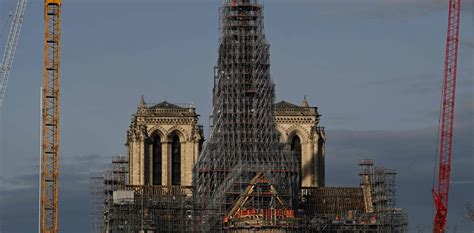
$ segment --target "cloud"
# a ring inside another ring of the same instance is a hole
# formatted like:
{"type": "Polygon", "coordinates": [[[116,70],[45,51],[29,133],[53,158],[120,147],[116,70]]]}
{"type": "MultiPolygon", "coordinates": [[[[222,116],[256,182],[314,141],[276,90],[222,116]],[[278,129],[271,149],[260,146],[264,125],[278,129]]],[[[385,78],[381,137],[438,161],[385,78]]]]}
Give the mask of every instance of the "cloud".
{"type": "Polygon", "coordinates": [[[461,185],[466,184],[474,184],[474,180],[468,180],[466,181],[452,181],[449,183],[453,184],[457,184],[461,185]]]}
{"type": "MultiPolygon", "coordinates": [[[[72,233],[81,233],[89,231],[89,175],[92,172],[101,171],[111,160],[95,154],[89,154],[87,155],[80,155],[66,158],[62,161],[61,172],[59,178],[59,207],[60,225],[61,231],[72,233]]],[[[34,232],[38,223],[38,174],[27,174],[8,179],[2,178],[3,189],[0,193],[0,232],[18,233],[27,232],[34,232]]]]}
{"type": "MultiPolygon", "coordinates": [[[[418,225],[430,225],[432,208],[431,193],[431,187],[433,176],[433,165],[436,154],[436,126],[418,129],[404,130],[374,130],[370,131],[356,130],[327,130],[327,147],[326,174],[328,186],[358,186],[359,182],[357,167],[358,160],[369,158],[374,159],[377,165],[396,169],[398,173],[397,182],[398,205],[408,211],[412,231],[418,225]]],[[[88,231],[89,182],[89,174],[103,169],[110,161],[112,156],[105,157],[94,154],[69,156],[62,161],[60,180],[60,215],[61,230],[70,233],[80,233],[88,231]]],[[[452,226],[457,224],[456,219],[467,201],[473,201],[474,189],[471,170],[474,166],[472,140],[474,136],[474,124],[472,120],[474,115],[474,107],[470,101],[462,101],[457,105],[453,163],[450,210],[450,219],[448,223],[452,226]]],[[[1,194],[0,218],[3,222],[0,227],[5,232],[14,233],[35,231],[37,224],[38,188],[37,184],[38,178],[36,174],[27,174],[7,180],[2,178],[6,188],[1,194]]],[[[466,230],[467,226],[460,223],[459,228],[466,230]]]]}
{"type": "Polygon", "coordinates": [[[465,46],[469,48],[474,48],[474,39],[460,38],[459,42],[461,46],[465,46]]]}
{"type": "MultiPolygon", "coordinates": [[[[431,214],[433,210],[432,196],[431,191],[433,179],[434,160],[439,156],[436,152],[437,144],[437,127],[432,127],[407,130],[382,130],[378,131],[344,130],[338,130],[332,131],[327,128],[326,185],[331,186],[357,186],[359,182],[357,167],[358,160],[369,158],[375,160],[376,165],[396,169],[398,173],[397,180],[397,195],[398,205],[408,211],[410,219],[410,227],[413,232],[418,224],[426,226],[431,224],[431,214]]],[[[474,183],[472,169],[474,165],[474,149],[472,142],[474,135],[474,107],[471,101],[463,101],[457,104],[454,137],[452,165],[450,196],[450,211],[448,223],[451,227],[457,226],[460,232],[468,232],[469,225],[458,221],[465,203],[474,201],[474,183]]]]}
{"type": "MultiPolygon", "coordinates": [[[[358,159],[373,158],[377,165],[398,169],[398,205],[406,209],[410,217],[411,230],[415,229],[417,225],[429,225],[431,221],[432,202],[431,197],[432,166],[436,143],[436,128],[432,128],[398,131],[385,130],[381,131],[358,131],[348,130],[328,131],[327,160],[327,186],[357,186],[359,181],[357,174],[357,163],[358,159]]],[[[96,155],[83,155],[72,157],[64,162],[60,179],[60,204],[61,230],[70,233],[80,233],[88,231],[89,182],[89,173],[98,171],[111,161],[96,155]]],[[[3,229],[0,223],[0,229],[6,232],[15,233],[35,231],[37,224],[37,177],[34,173],[6,181],[10,185],[17,184],[13,187],[1,193],[1,210],[0,217],[3,221],[3,229]]],[[[455,153],[453,159],[453,184],[451,188],[451,196],[455,198],[450,203],[451,216],[456,217],[467,201],[473,201],[474,191],[471,170],[474,165],[472,157],[474,153],[470,140],[474,137],[474,127],[464,125],[462,129],[456,130],[455,153]]],[[[453,219],[448,224],[457,224],[453,219]]],[[[465,108],[460,108],[458,112],[463,112],[465,108]]],[[[460,114],[466,118],[470,114],[460,114]]],[[[466,229],[462,223],[459,228],[466,229]]]]}

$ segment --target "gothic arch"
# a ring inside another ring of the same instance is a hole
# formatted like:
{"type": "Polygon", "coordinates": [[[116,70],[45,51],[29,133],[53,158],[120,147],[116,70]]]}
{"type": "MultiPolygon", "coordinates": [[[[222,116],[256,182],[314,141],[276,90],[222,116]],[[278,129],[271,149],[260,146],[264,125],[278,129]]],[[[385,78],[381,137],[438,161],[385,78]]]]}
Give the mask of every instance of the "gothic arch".
{"type": "Polygon", "coordinates": [[[172,138],[175,134],[180,138],[181,143],[185,142],[190,140],[189,134],[187,133],[185,129],[180,126],[176,126],[178,125],[174,126],[169,129],[168,130],[166,134],[168,140],[171,140],[172,138]]]}
{"type": "Polygon", "coordinates": [[[158,135],[160,138],[162,143],[166,140],[167,136],[163,133],[167,131],[166,130],[160,126],[154,126],[147,130],[148,135],[151,137],[155,134],[159,134],[158,135]]]}
{"type": "Polygon", "coordinates": [[[162,166],[163,158],[162,143],[163,139],[161,138],[159,133],[154,133],[156,134],[151,135],[152,141],[151,140],[152,152],[151,156],[152,168],[151,166],[152,174],[152,179],[150,180],[153,185],[161,185],[162,183],[162,166]]]}
{"type": "Polygon", "coordinates": [[[170,138],[171,140],[170,144],[171,148],[171,157],[170,155],[171,163],[171,185],[181,185],[181,175],[182,171],[181,167],[182,159],[182,147],[180,137],[173,130],[173,133],[170,138]]]}
{"type": "Polygon", "coordinates": [[[302,140],[300,136],[296,134],[292,135],[294,136],[289,137],[289,141],[288,142],[290,146],[290,150],[295,157],[295,158],[298,163],[298,170],[300,175],[299,178],[299,185],[302,185],[302,169],[303,163],[302,144],[302,140]]]}
{"type": "Polygon", "coordinates": [[[288,140],[290,140],[296,135],[300,137],[301,143],[306,143],[310,138],[310,134],[307,129],[298,124],[294,124],[296,125],[293,125],[286,130],[286,133],[287,137],[285,141],[288,143],[291,142],[288,140]]]}

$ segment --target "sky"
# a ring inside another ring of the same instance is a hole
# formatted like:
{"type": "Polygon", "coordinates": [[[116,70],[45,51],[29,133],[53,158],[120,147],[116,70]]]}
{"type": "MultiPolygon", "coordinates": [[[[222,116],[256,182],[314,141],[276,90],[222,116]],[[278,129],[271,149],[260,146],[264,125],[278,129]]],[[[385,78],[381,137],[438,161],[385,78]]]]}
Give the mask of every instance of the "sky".
{"type": "MultiPolygon", "coordinates": [[[[431,190],[436,147],[447,18],[447,0],[265,0],[265,31],[271,47],[271,73],[276,86],[276,98],[299,104],[306,95],[310,104],[318,107],[327,134],[326,185],[331,186],[358,186],[357,161],[366,158],[375,159],[376,164],[398,170],[397,205],[407,211],[410,219],[410,232],[430,231],[433,209],[431,190]]],[[[207,128],[212,105],[212,74],[217,60],[218,26],[220,0],[93,0],[65,0],[62,11],[60,161],[59,199],[60,231],[70,233],[89,232],[89,174],[103,169],[115,155],[125,154],[125,135],[141,95],[150,103],[166,100],[173,103],[193,103],[201,117],[200,122],[207,128]]],[[[41,0],[29,0],[20,40],[0,117],[0,233],[35,232],[38,222],[39,100],[43,63],[43,24],[41,0]]],[[[458,71],[452,179],[448,225],[450,232],[471,232],[474,227],[462,217],[466,202],[474,203],[474,98],[473,56],[474,44],[473,0],[463,0],[458,71]]],[[[5,44],[8,13],[15,6],[16,0],[0,0],[0,52],[5,44]]]]}

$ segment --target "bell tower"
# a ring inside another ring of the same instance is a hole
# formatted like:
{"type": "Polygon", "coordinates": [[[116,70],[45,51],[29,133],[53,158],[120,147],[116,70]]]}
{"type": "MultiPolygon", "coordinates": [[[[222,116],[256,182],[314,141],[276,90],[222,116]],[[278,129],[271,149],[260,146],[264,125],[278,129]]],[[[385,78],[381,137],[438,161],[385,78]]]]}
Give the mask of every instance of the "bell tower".
{"type": "Polygon", "coordinates": [[[130,128],[127,134],[127,143],[130,169],[129,180],[129,185],[191,186],[192,176],[192,168],[199,156],[202,144],[204,140],[202,126],[198,125],[198,115],[193,106],[188,106],[184,107],[169,103],[165,101],[158,104],[147,104],[142,96],[137,108],[137,112],[133,115],[130,128]]]}

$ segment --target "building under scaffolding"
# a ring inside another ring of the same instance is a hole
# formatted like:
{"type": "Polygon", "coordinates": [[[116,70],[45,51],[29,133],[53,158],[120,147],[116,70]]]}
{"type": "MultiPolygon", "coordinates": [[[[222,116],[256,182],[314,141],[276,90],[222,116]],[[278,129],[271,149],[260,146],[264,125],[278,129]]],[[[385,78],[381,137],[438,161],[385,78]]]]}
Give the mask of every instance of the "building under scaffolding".
{"type": "Polygon", "coordinates": [[[353,187],[324,187],[324,130],[318,126],[320,114],[305,101],[300,107],[284,102],[275,105],[275,86],[270,77],[270,53],[263,26],[263,5],[256,0],[226,0],[221,9],[219,55],[214,74],[213,105],[211,131],[206,143],[201,148],[202,132],[196,125],[198,118],[194,108],[182,108],[165,102],[149,109],[142,98],[128,135],[129,159],[121,157],[114,159],[111,166],[101,177],[91,177],[91,193],[94,208],[91,209],[91,226],[95,232],[110,233],[203,232],[407,232],[408,219],[403,210],[395,208],[395,171],[376,166],[369,160],[359,161],[360,186],[353,187]],[[274,109],[284,109],[287,115],[276,117],[274,109]],[[297,134],[312,135],[305,138],[293,137],[297,134]],[[186,186],[189,176],[192,176],[192,186],[186,186]],[[308,128],[303,127],[291,124],[309,124],[308,128]],[[191,173],[189,163],[194,165],[191,173]]]}
{"type": "Polygon", "coordinates": [[[109,206],[109,223],[108,232],[188,232],[193,232],[192,201],[190,197],[191,191],[191,187],[169,186],[128,186],[124,189],[114,191],[112,201],[109,206]]]}
{"type": "Polygon", "coordinates": [[[238,222],[245,218],[242,211],[250,212],[262,217],[254,220],[255,224],[270,227],[279,227],[280,223],[285,224],[294,220],[294,214],[290,214],[296,206],[299,173],[296,161],[289,152],[282,150],[283,146],[279,143],[279,134],[276,128],[273,111],[275,94],[274,85],[270,76],[270,56],[269,45],[266,40],[263,22],[263,6],[254,0],[227,1],[221,9],[219,57],[215,71],[213,95],[213,122],[210,136],[193,170],[194,199],[197,206],[196,217],[200,219],[202,232],[236,227],[234,220],[238,222]],[[247,207],[248,202],[252,202],[252,208],[247,207]],[[277,211],[277,216],[271,211],[277,211]]]}
{"type": "MultiPolygon", "coordinates": [[[[360,168],[361,186],[357,187],[321,187],[301,188],[298,197],[298,208],[294,210],[286,208],[283,201],[276,191],[270,180],[265,177],[263,173],[258,173],[249,183],[243,194],[235,202],[232,208],[222,221],[222,228],[209,230],[213,232],[252,232],[256,231],[267,232],[355,232],[400,233],[407,232],[408,226],[408,218],[405,212],[388,204],[395,203],[395,196],[386,194],[395,190],[393,178],[396,174],[393,170],[374,166],[372,161],[364,160],[359,163],[360,168]],[[378,174],[377,182],[373,182],[373,174],[378,174]],[[255,208],[266,205],[268,208],[255,208]]],[[[91,210],[91,226],[95,226],[94,232],[114,233],[143,232],[151,233],[162,232],[209,232],[202,230],[203,218],[197,215],[203,212],[193,199],[193,188],[180,186],[148,186],[118,185],[117,176],[109,176],[113,170],[109,169],[104,177],[91,177],[94,182],[102,179],[103,185],[98,182],[91,183],[91,194],[102,194],[103,208],[100,212],[95,208],[91,210]],[[101,221],[102,225],[95,225],[101,221]]],[[[91,201],[97,204],[98,197],[93,195],[91,201]]],[[[213,214],[212,209],[205,214],[213,214]]]]}
{"type": "Polygon", "coordinates": [[[395,195],[396,185],[395,180],[396,172],[393,170],[375,166],[372,160],[364,160],[359,162],[359,167],[361,183],[360,187],[348,187],[308,188],[302,189],[301,198],[301,206],[303,210],[302,218],[303,224],[305,229],[313,229],[323,232],[339,232],[343,231],[358,232],[407,232],[408,228],[408,218],[405,212],[401,209],[395,207],[395,195]]]}
{"type": "Polygon", "coordinates": [[[124,190],[128,183],[129,166],[127,158],[124,156],[118,156],[113,159],[111,164],[101,173],[91,174],[90,181],[90,197],[91,201],[90,208],[90,228],[92,233],[98,233],[109,232],[111,220],[111,216],[115,213],[113,208],[114,192],[120,190],[124,190]]]}

